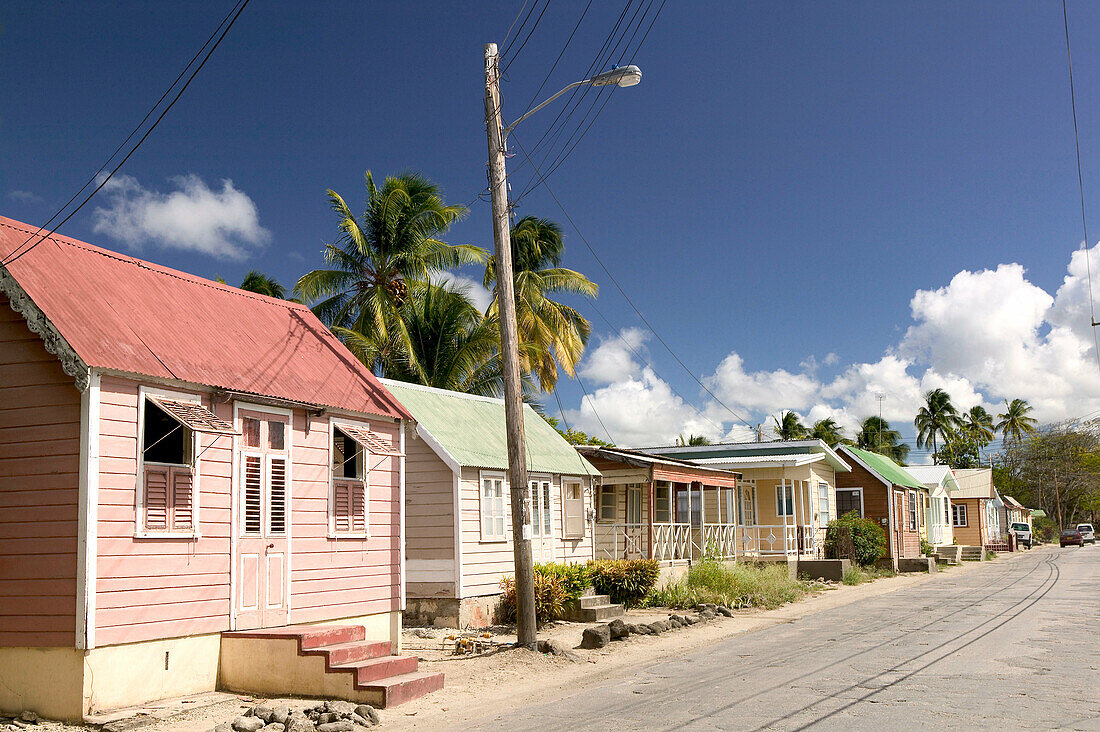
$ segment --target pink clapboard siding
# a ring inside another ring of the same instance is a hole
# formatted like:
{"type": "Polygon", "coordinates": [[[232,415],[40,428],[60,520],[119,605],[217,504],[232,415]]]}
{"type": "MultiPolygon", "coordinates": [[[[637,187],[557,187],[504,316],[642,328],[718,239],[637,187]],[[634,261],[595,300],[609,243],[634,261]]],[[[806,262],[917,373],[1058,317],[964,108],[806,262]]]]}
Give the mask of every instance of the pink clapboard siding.
{"type": "MultiPolygon", "coordinates": [[[[131,380],[104,376],[101,381],[100,472],[95,626],[97,646],[228,630],[230,609],[230,554],[232,463],[232,438],[202,435],[195,493],[200,538],[135,538],[138,527],[136,499],[141,486],[137,476],[139,383],[131,380]]],[[[232,420],[232,405],[213,405],[207,396],[202,402],[225,419],[232,420]]]]}
{"type": "MultiPolygon", "coordinates": [[[[294,462],[292,510],[291,593],[290,622],[313,622],[400,610],[400,550],[399,458],[373,455],[369,457],[369,538],[328,538],[328,508],[331,465],[329,420],[312,418],[307,435],[305,414],[296,412],[293,420],[294,462]]],[[[366,417],[372,430],[394,445],[398,445],[398,424],[366,417]]]]}
{"type": "Polygon", "coordinates": [[[80,412],[80,395],[71,376],[65,375],[57,358],[46,350],[39,336],[30,331],[22,317],[10,308],[7,298],[0,294],[0,646],[71,646],[75,645],[80,412]]]}

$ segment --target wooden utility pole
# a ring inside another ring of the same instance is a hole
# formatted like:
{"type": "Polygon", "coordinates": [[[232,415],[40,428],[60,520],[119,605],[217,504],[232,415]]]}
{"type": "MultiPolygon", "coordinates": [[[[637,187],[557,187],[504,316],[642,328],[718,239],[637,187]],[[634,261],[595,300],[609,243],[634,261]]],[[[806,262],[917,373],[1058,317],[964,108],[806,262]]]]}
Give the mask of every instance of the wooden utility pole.
{"type": "Polygon", "coordinates": [[[499,58],[496,43],[487,43],[485,47],[485,108],[488,144],[490,187],[495,248],[496,293],[501,336],[507,440],[515,573],[517,644],[534,650],[536,646],[536,624],[530,514],[517,331],[505,155],[506,148],[501,117],[499,86],[499,58]]]}

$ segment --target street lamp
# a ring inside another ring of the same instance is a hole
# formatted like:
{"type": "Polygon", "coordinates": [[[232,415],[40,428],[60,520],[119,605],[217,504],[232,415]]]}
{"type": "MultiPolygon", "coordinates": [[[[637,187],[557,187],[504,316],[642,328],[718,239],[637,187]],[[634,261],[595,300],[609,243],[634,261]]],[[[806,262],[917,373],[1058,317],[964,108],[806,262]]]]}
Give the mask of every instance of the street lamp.
{"type": "Polygon", "coordinates": [[[489,159],[490,188],[496,257],[496,290],[499,312],[504,383],[504,393],[515,572],[517,645],[535,650],[536,644],[536,626],[531,538],[531,518],[527,475],[517,331],[505,163],[506,136],[521,122],[571,89],[582,85],[630,87],[641,81],[641,69],[633,65],[613,69],[569,85],[522,116],[506,128],[502,127],[499,87],[499,57],[496,43],[485,44],[485,105],[489,159]]]}

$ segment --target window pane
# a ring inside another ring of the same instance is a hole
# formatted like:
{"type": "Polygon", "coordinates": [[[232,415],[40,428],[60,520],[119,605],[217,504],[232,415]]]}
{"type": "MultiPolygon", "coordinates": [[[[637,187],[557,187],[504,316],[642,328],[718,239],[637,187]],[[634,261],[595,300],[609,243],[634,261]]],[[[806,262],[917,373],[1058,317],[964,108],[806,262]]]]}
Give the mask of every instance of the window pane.
{"type": "Polygon", "coordinates": [[[144,410],[143,453],[145,461],[181,465],[190,464],[191,430],[183,426],[152,402],[146,401],[144,410]]]}
{"type": "Polygon", "coordinates": [[[550,508],[551,490],[551,486],[550,482],[543,482],[543,522],[544,536],[549,536],[552,532],[552,514],[550,508]]]}
{"type": "Polygon", "coordinates": [[[260,448],[260,420],[252,418],[244,417],[242,421],[243,440],[245,447],[260,448]]]}
{"type": "Polygon", "coordinates": [[[268,426],[268,437],[269,449],[279,451],[285,450],[285,424],[280,421],[269,420],[267,424],[268,426]]]}

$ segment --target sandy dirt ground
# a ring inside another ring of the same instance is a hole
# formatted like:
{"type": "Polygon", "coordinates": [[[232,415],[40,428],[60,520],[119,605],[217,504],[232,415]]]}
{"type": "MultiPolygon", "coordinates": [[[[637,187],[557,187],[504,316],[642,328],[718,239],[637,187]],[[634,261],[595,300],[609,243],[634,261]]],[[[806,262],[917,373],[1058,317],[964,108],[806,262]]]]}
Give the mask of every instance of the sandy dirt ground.
{"type": "MultiPolygon", "coordinates": [[[[538,637],[556,640],[570,648],[581,658],[579,662],[520,649],[496,649],[477,656],[454,656],[440,649],[441,639],[423,639],[406,630],[404,653],[418,655],[422,670],[446,673],[445,689],[381,713],[385,730],[461,728],[495,715],[499,709],[516,707],[567,694],[649,663],[679,656],[732,637],[791,622],[798,619],[858,601],[910,588],[919,584],[978,571],[991,563],[968,563],[930,575],[901,575],[858,586],[833,585],[812,597],[772,610],[741,610],[732,618],[719,617],[708,623],[695,625],[656,636],[632,636],[624,641],[614,641],[602,650],[576,649],[586,624],[562,622],[543,629],[538,637]]],[[[282,703],[296,709],[315,706],[316,700],[296,699],[269,700],[214,692],[165,708],[157,714],[166,718],[140,728],[144,732],[198,732],[233,719],[254,703],[282,703]]],[[[666,619],[669,612],[654,609],[626,613],[625,623],[666,619]]],[[[34,728],[50,732],[73,732],[95,728],[43,722],[34,728]]],[[[502,643],[515,638],[500,634],[494,638],[502,643]]],[[[993,563],[1015,561],[1023,553],[993,563]]]]}

